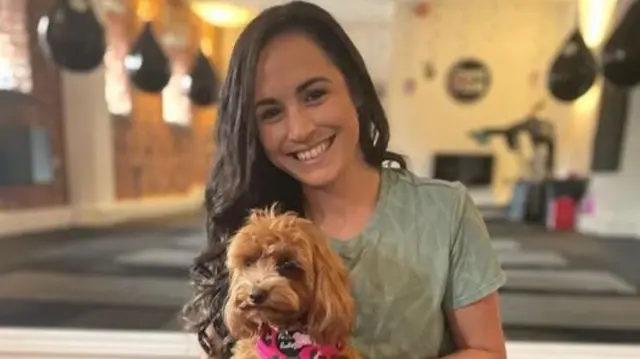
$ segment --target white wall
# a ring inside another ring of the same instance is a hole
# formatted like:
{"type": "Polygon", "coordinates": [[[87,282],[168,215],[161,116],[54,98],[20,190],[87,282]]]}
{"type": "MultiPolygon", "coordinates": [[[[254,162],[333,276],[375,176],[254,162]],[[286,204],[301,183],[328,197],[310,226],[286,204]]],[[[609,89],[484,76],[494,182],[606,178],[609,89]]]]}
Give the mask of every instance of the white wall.
{"type": "Polygon", "coordinates": [[[343,27],[360,52],[367,66],[368,71],[375,82],[387,84],[389,76],[389,63],[391,55],[392,47],[391,19],[384,21],[362,21],[342,22],[343,27]]]}
{"type": "MultiPolygon", "coordinates": [[[[565,39],[577,25],[575,3],[566,1],[496,0],[431,0],[432,9],[424,19],[414,16],[412,4],[398,4],[394,17],[388,101],[389,114],[392,130],[392,148],[408,155],[413,170],[423,175],[431,175],[431,157],[437,151],[493,153],[497,156],[497,168],[495,172],[494,199],[499,203],[509,200],[511,187],[518,174],[517,157],[509,154],[501,140],[494,140],[491,146],[480,147],[469,138],[468,132],[478,127],[507,124],[523,117],[538,99],[547,99],[547,108],[540,114],[556,122],[558,136],[571,137],[574,105],[561,104],[550,98],[546,86],[547,69],[565,39]],[[453,63],[468,55],[486,62],[492,74],[492,84],[487,96],[479,102],[471,105],[460,105],[452,100],[446,91],[446,75],[453,63]],[[432,81],[424,78],[424,65],[428,60],[434,64],[436,76],[432,81]],[[415,93],[409,95],[403,92],[403,84],[408,79],[415,79],[417,85],[415,93]],[[537,82],[531,82],[532,75],[538,73],[537,82]]],[[[567,140],[559,142],[559,169],[583,172],[587,169],[588,161],[575,160],[584,150],[573,147],[580,141],[567,140]]]]}
{"type": "Polygon", "coordinates": [[[65,144],[68,182],[68,191],[71,204],[80,208],[111,201],[114,197],[115,181],[113,154],[113,140],[111,120],[105,100],[105,72],[103,66],[87,74],[78,74],[64,71],[61,75],[62,104],[66,145],[65,144]]]}
{"type": "Polygon", "coordinates": [[[620,172],[614,173],[592,173],[588,196],[593,200],[593,212],[582,214],[579,223],[580,232],[611,236],[633,236],[640,239],[640,192],[638,188],[640,181],[640,161],[638,157],[640,153],[640,87],[633,91],[629,110],[620,172]]]}

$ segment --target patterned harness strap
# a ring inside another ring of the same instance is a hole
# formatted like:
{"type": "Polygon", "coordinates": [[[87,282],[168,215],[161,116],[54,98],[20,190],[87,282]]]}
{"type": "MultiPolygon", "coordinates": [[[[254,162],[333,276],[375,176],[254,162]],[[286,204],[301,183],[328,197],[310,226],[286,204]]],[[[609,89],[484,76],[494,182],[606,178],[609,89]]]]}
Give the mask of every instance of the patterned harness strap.
{"type": "Polygon", "coordinates": [[[260,338],[256,344],[258,353],[261,359],[287,359],[291,358],[308,359],[333,358],[340,354],[340,345],[328,346],[320,346],[314,343],[306,333],[298,332],[279,331],[274,328],[269,328],[260,338]]]}

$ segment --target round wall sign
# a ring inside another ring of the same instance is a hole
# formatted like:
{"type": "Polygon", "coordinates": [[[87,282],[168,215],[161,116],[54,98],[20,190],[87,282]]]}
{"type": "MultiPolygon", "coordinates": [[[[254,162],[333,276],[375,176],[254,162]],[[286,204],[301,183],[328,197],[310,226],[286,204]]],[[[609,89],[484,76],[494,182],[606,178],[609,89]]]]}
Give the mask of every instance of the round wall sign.
{"type": "Polygon", "coordinates": [[[447,85],[448,91],[453,98],[460,102],[467,103],[475,102],[485,96],[489,89],[491,82],[491,75],[486,65],[478,60],[474,59],[465,59],[456,63],[449,72],[447,80],[447,85]]]}

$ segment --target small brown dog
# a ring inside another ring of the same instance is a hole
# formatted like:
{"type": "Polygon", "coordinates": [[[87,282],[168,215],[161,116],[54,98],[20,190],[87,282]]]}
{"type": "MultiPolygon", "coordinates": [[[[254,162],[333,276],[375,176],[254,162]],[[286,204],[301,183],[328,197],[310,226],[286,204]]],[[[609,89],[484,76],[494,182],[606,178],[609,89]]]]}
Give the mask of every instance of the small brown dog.
{"type": "Polygon", "coordinates": [[[360,358],[356,351],[349,345],[348,338],[354,324],[354,301],[349,292],[348,272],[341,260],[331,249],[326,239],[311,222],[290,213],[276,214],[274,209],[254,211],[246,223],[232,239],[228,249],[227,265],[230,273],[230,288],[224,313],[225,322],[232,336],[238,340],[233,354],[236,359],[261,359],[300,358],[305,359],[328,358],[360,358]]]}

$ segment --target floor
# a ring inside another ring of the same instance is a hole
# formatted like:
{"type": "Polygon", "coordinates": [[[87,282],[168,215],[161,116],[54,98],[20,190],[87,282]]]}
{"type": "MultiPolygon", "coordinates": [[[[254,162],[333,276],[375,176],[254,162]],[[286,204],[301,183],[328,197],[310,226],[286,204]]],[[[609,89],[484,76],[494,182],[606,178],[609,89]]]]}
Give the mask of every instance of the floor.
{"type": "MultiPolygon", "coordinates": [[[[179,309],[191,293],[186,273],[189,264],[205,242],[202,220],[197,214],[145,223],[125,225],[103,230],[78,229],[0,240],[0,326],[23,327],[116,329],[133,330],[180,330],[179,309]]],[[[571,233],[548,233],[540,228],[489,221],[488,225],[509,280],[502,292],[503,319],[508,338],[515,340],[640,343],[640,240],[594,238],[571,233]]]]}
{"type": "Polygon", "coordinates": [[[489,227],[494,243],[507,273],[508,281],[501,294],[503,321],[509,337],[518,340],[552,340],[586,342],[640,343],[640,245],[640,241],[635,239],[611,239],[590,237],[572,233],[551,233],[539,228],[520,225],[489,222],[489,227]]]}

